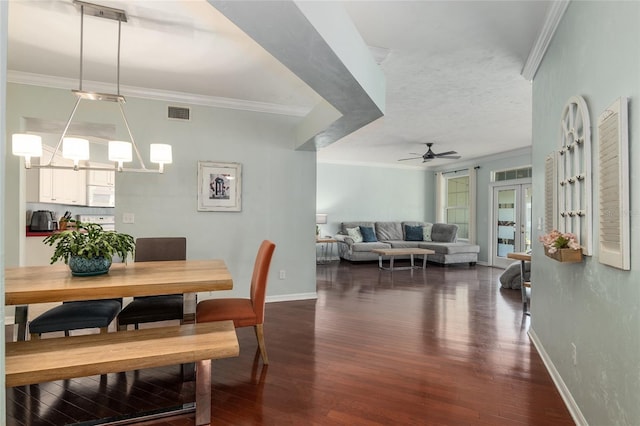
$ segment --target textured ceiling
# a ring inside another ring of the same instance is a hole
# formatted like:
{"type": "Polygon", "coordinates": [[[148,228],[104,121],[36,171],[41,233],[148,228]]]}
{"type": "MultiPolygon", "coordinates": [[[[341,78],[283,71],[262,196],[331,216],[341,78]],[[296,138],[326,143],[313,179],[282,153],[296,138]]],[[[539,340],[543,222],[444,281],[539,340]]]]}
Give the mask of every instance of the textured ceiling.
{"type": "MultiPolygon", "coordinates": [[[[397,161],[426,151],[425,142],[434,142],[434,152],[456,150],[462,157],[459,162],[531,145],[531,85],[519,74],[542,25],[549,2],[543,1],[375,1],[341,2],[357,30],[379,59],[386,83],[385,116],[318,151],[318,160],[326,162],[438,167],[455,161],[442,159],[422,164],[421,160],[397,161]]],[[[305,81],[290,70],[206,1],[147,0],[143,1],[100,1],[101,5],[125,9],[130,21],[122,26],[121,82],[122,86],[187,93],[200,96],[252,102],[294,112],[302,118],[323,99],[305,81]]],[[[72,0],[10,1],[8,60],[9,76],[35,74],[69,79],[70,88],[77,86],[79,59],[79,13],[72,0]]],[[[85,79],[88,90],[92,81],[114,83],[117,27],[113,21],[88,17],[85,21],[85,79]]],[[[277,20],[277,14],[268,17],[257,14],[255,20],[273,20],[260,25],[286,26],[287,22],[277,20]]],[[[281,2],[267,2],[276,10],[281,2]]]]}
{"type": "MultiPolygon", "coordinates": [[[[387,83],[386,113],[384,117],[322,150],[319,154],[320,161],[344,162],[387,163],[414,156],[409,153],[425,153],[426,147],[421,143],[434,142],[433,152],[455,150],[462,156],[461,161],[524,147],[531,146],[531,85],[520,73],[542,24],[547,6],[547,2],[485,2],[481,1],[455,2],[349,2],[344,5],[368,45],[389,50],[388,55],[381,64],[387,83]]],[[[436,167],[456,161],[442,159],[423,164],[436,167]]],[[[422,165],[419,159],[402,163],[422,165]]]]}

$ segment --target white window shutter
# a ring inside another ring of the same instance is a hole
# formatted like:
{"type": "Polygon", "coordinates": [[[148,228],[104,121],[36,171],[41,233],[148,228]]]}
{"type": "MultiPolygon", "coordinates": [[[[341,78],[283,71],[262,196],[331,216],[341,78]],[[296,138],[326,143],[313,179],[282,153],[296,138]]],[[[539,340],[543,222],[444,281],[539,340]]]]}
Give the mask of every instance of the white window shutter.
{"type": "Polygon", "coordinates": [[[544,209],[544,227],[545,233],[549,233],[552,230],[557,228],[557,181],[556,158],[556,153],[552,151],[545,159],[545,183],[544,181],[545,189],[544,198],[545,202],[544,209]]]}
{"type": "Polygon", "coordinates": [[[598,122],[599,178],[599,261],[604,264],[625,270],[630,270],[629,199],[628,130],[627,99],[623,97],[614,102],[611,106],[600,115],[598,122]]]}

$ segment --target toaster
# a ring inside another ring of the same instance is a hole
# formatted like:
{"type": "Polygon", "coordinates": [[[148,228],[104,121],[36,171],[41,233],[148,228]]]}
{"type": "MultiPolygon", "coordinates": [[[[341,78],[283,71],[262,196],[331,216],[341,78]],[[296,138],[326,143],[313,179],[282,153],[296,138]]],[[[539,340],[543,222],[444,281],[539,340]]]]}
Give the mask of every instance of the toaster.
{"type": "Polygon", "coordinates": [[[58,229],[57,222],[52,211],[44,210],[37,210],[32,213],[30,225],[30,231],[35,232],[39,232],[54,231],[58,229]]]}

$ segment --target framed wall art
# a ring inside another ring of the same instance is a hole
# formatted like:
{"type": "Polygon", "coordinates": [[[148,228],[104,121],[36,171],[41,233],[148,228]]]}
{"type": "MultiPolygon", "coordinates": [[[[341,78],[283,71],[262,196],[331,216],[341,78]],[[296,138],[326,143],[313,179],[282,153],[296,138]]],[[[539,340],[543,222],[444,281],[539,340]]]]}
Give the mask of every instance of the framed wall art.
{"type": "Polygon", "coordinates": [[[198,211],[222,211],[237,212],[241,211],[241,201],[242,165],[239,163],[224,163],[220,162],[198,161],[198,211]]]}

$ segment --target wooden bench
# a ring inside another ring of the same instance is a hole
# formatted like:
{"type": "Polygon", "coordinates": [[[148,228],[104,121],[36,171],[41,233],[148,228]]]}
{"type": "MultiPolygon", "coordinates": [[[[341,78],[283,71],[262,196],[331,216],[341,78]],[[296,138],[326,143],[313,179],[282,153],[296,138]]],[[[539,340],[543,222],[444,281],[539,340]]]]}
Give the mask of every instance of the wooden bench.
{"type": "Polygon", "coordinates": [[[64,379],[188,363],[196,363],[196,425],[206,425],[211,423],[211,360],[239,356],[239,346],[233,321],[210,322],[212,323],[191,324],[107,333],[6,343],[5,363],[6,377],[6,387],[12,387],[64,379]]]}

